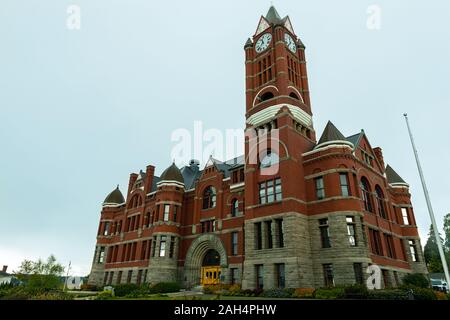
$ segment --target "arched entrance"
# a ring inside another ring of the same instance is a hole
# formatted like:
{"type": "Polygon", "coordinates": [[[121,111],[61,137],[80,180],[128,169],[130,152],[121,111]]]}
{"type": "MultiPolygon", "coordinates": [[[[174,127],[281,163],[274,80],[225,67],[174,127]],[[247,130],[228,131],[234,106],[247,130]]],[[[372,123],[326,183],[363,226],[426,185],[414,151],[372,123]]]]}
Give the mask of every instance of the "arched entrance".
{"type": "Polygon", "coordinates": [[[201,279],[200,283],[203,285],[214,285],[220,283],[221,270],[220,263],[220,256],[218,252],[213,249],[209,249],[206,253],[203,260],[201,271],[201,279]]]}
{"type": "Polygon", "coordinates": [[[186,287],[193,287],[204,283],[203,279],[205,276],[202,272],[213,272],[207,275],[214,277],[214,270],[216,273],[216,277],[220,282],[220,276],[224,275],[228,266],[226,250],[220,238],[213,234],[203,234],[194,240],[187,251],[184,269],[184,279],[186,287]],[[211,268],[209,271],[202,268],[211,268]]]}

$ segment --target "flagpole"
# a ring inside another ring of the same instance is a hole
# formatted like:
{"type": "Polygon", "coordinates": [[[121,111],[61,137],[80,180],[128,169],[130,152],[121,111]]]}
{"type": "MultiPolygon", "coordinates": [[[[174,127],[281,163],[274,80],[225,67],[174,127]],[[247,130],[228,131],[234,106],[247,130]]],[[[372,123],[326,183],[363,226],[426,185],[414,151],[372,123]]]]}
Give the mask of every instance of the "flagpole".
{"type": "Polygon", "coordinates": [[[410,138],[416,161],[426,201],[433,228],[441,260],[445,275],[447,284],[448,287],[450,284],[450,278],[448,268],[443,249],[439,233],[438,226],[437,226],[431,202],[425,180],[421,165],[420,163],[418,154],[414,140],[410,126],[407,113],[404,114],[410,138]]]}

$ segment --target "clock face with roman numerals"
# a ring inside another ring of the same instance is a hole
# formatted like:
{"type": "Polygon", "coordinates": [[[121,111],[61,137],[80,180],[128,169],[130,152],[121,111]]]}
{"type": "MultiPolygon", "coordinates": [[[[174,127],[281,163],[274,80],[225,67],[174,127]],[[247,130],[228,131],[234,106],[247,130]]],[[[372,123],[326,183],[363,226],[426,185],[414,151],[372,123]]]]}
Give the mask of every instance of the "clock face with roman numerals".
{"type": "Polygon", "coordinates": [[[255,48],[255,49],[257,53],[261,53],[262,52],[268,48],[270,43],[272,39],[272,35],[269,33],[265,33],[260,37],[256,43],[255,48]]]}
{"type": "Polygon", "coordinates": [[[297,49],[297,46],[294,40],[289,34],[285,33],[284,37],[285,43],[288,48],[291,52],[296,53],[297,49]]]}

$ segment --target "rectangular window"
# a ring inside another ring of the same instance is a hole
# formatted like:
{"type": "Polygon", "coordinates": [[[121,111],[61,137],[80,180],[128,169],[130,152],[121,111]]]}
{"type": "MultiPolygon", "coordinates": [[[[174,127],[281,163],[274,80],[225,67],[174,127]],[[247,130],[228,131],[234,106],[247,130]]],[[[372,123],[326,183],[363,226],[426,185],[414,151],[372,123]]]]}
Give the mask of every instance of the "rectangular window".
{"type": "Polygon", "coordinates": [[[350,216],[348,217],[346,217],[347,227],[347,232],[350,245],[351,246],[357,246],[356,233],[356,226],[354,217],[350,216]]]}
{"type": "Polygon", "coordinates": [[[265,183],[259,183],[259,194],[260,204],[265,204],[266,202],[266,192],[265,183]]]}
{"type": "Polygon", "coordinates": [[[122,275],[122,273],[124,272],[120,271],[118,273],[117,281],[116,279],[116,284],[120,284],[121,283],[122,275]]]}
{"type": "Polygon", "coordinates": [[[316,192],[316,196],[317,200],[320,200],[325,198],[325,194],[324,183],[323,177],[319,177],[314,179],[315,183],[316,192]]]}
{"type": "Polygon", "coordinates": [[[378,255],[383,255],[381,243],[381,240],[379,231],[371,229],[369,229],[370,240],[371,248],[372,253],[378,255]]]}
{"type": "Polygon", "coordinates": [[[262,204],[268,203],[272,203],[276,201],[280,201],[282,198],[282,189],[281,180],[282,179],[278,178],[274,180],[269,180],[258,184],[259,188],[259,203],[262,204]]]}
{"type": "Polygon", "coordinates": [[[401,208],[401,210],[403,222],[404,225],[410,225],[409,216],[408,217],[408,212],[407,208],[401,208]]]}
{"type": "Polygon", "coordinates": [[[155,256],[157,237],[155,236],[154,235],[152,244],[151,249],[151,256],[154,257],[155,257],[155,256]]]}
{"type": "Polygon", "coordinates": [[[285,264],[276,264],[275,266],[276,270],[277,282],[277,287],[280,288],[285,288],[285,264]]]}
{"type": "Polygon", "coordinates": [[[171,242],[169,252],[169,257],[172,258],[174,257],[175,248],[175,244],[176,238],[172,236],[171,238],[171,242]]]}
{"type": "Polygon", "coordinates": [[[111,285],[113,280],[114,274],[114,272],[110,272],[109,277],[109,279],[108,284],[111,285]]]}
{"type": "Polygon", "coordinates": [[[385,237],[385,241],[387,250],[387,253],[388,257],[392,258],[396,258],[395,248],[394,243],[393,237],[391,235],[387,235],[386,233],[385,237]]]}
{"type": "Polygon", "coordinates": [[[231,235],[231,243],[232,255],[237,255],[238,253],[238,232],[232,232],[231,235]]]}
{"type": "Polygon", "coordinates": [[[267,187],[267,203],[271,203],[274,202],[275,198],[274,193],[274,182],[273,180],[269,180],[266,185],[267,187]]]}
{"type": "Polygon", "coordinates": [[[105,222],[104,226],[104,230],[103,235],[105,236],[109,235],[110,223],[111,222],[105,222]]]}
{"type": "Polygon", "coordinates": [[[346,173],[340,173],[339,178],[340,176],[340,180],[341,194],[345,197],[350,196],[350,190],[349,185],[348,174],[346,173]]]}
{"type": "Polygon", "coordinates": [[[273,248],[272,233],[272,221],[265,221],[266,232],[267,236],[266,241],[267,239],[267,248],[269,249],[273,248]]]}
{"type": "Polygon", "coordinates": [[[363,284],[364,280],[363,271],[362,263],[353,263],[353,267],[354,271],[355,279],[356,284],[363,284]]]}
{"type": "Polygon", "coordinates": [[[256,265],[256,288],[259,289],[263,289],[264,287],[264,266],[262,265],[256,265]]]}
{"type": "Polygon", "coordinates": [[[334,280],[333,265],[331,264],[323,264],[324,283],[325,287],[333,287],[334,285],[334,280]]]}
{"type": "Polygon", "coordinates": [[[98,263],[104,263],[105,255],[105,247],[100,247],[100,249],[98,257],[98,263]]]}
{"type": "Polygon", "coordinates": [[[258,250],[262,249],[262,226],[261,222],[257,222],[259,223],[255,223],[255,234],[256,240],[255,245],[255,249],[258,250]]]}
{"type": "Polygon", "coordinates": [[[146,283],[147,281],[148,269],[145,269],[144,274],[144,281],[142,282],[146,283]]]}
{"type": "Polygon", "coordinates": [[[329,230],[328,219],[326,218],[319,220],[319,226],[321,238],[322,248],[330,248],[331,246],[331,244],[329,234],[329,230]]]}
{"type": "Polygon", "coordinates": [[[170,205],[166,204],[164,206],[164,210],[163,221],[167,222],[168,221],[169,221],[170,205]]]}
{"type": "Polygon", "coordinates": [[[230,268],[230,281],[232,285],[237,283],[237,277],[238,269],[236,268],[230,268]]]}
{"type": "Polygon", "coordinates": [[[142,242],[141,251],[141,255],[140,260],[145,260],[146,256],[147,242],[148,241],[144,241],[142,242]]]}
{"type": "Polygon", "coordinates": [[[166,249],[166,236],[162,235],[164,236],[161,236],[160,240],[160,244],[159,257],[165,257],[166,249]]]}
{"type": "Polygon", "coordinates": [[[275,220],[276,226],[277,238],[278,242],[278,246],[279,248],[283,248],[284,246],[284,238],[283,223],[283,219],[277,219],[275,220]]]}
{"type": "Polygon", "coordinates": [[[177,216],[178,210],[178,206],[174,206],[173,209],[173,221],[176,222],[177,222],[177,216]]]}
{"type": "Polygon", "coordinates": [[[105,272],[103,281],[103,285],[106,285],[107,284],[109,272],[105,272]]]}
{"type": "Polygon", "coordinates": [[[419,262],[418,254],[415,241],[413,240],[409,240],[409,244],[410,250],[411,258],[413,262],[419,262]]]}
{"type": "Polygon", "coordinates": [[[141,284],[142,278],[143,270],[139,270],[138,273],[137,278],[137,282],[135,283],[139,286],[141,284]]]}
{"type": "Polygon", "coordinates": [[[279,178],[275,179],[275,200],[278,201],[282,200],[282,189],[281,180],[282,179],[279,178]]]}
{"type": "Polygon", "coordinates": [[[127,284],[130,284],[132,279],[133,270],[129,270],[128,272],[127,279],[127,284]]]}

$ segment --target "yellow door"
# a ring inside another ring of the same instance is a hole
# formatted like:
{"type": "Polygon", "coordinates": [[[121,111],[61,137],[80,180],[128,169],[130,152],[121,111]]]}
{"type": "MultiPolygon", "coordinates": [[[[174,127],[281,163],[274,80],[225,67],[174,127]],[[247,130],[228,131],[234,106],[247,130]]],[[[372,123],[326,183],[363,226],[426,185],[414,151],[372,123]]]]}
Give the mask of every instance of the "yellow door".
{"type": "Polygon", "coordinates": [[[210,285],[219,284],[220,282],[220,274],[221,276],[220,266],[209,266],[207,267],[202,267],[201,278],[201,284],[204,285],[210,285]]]}

